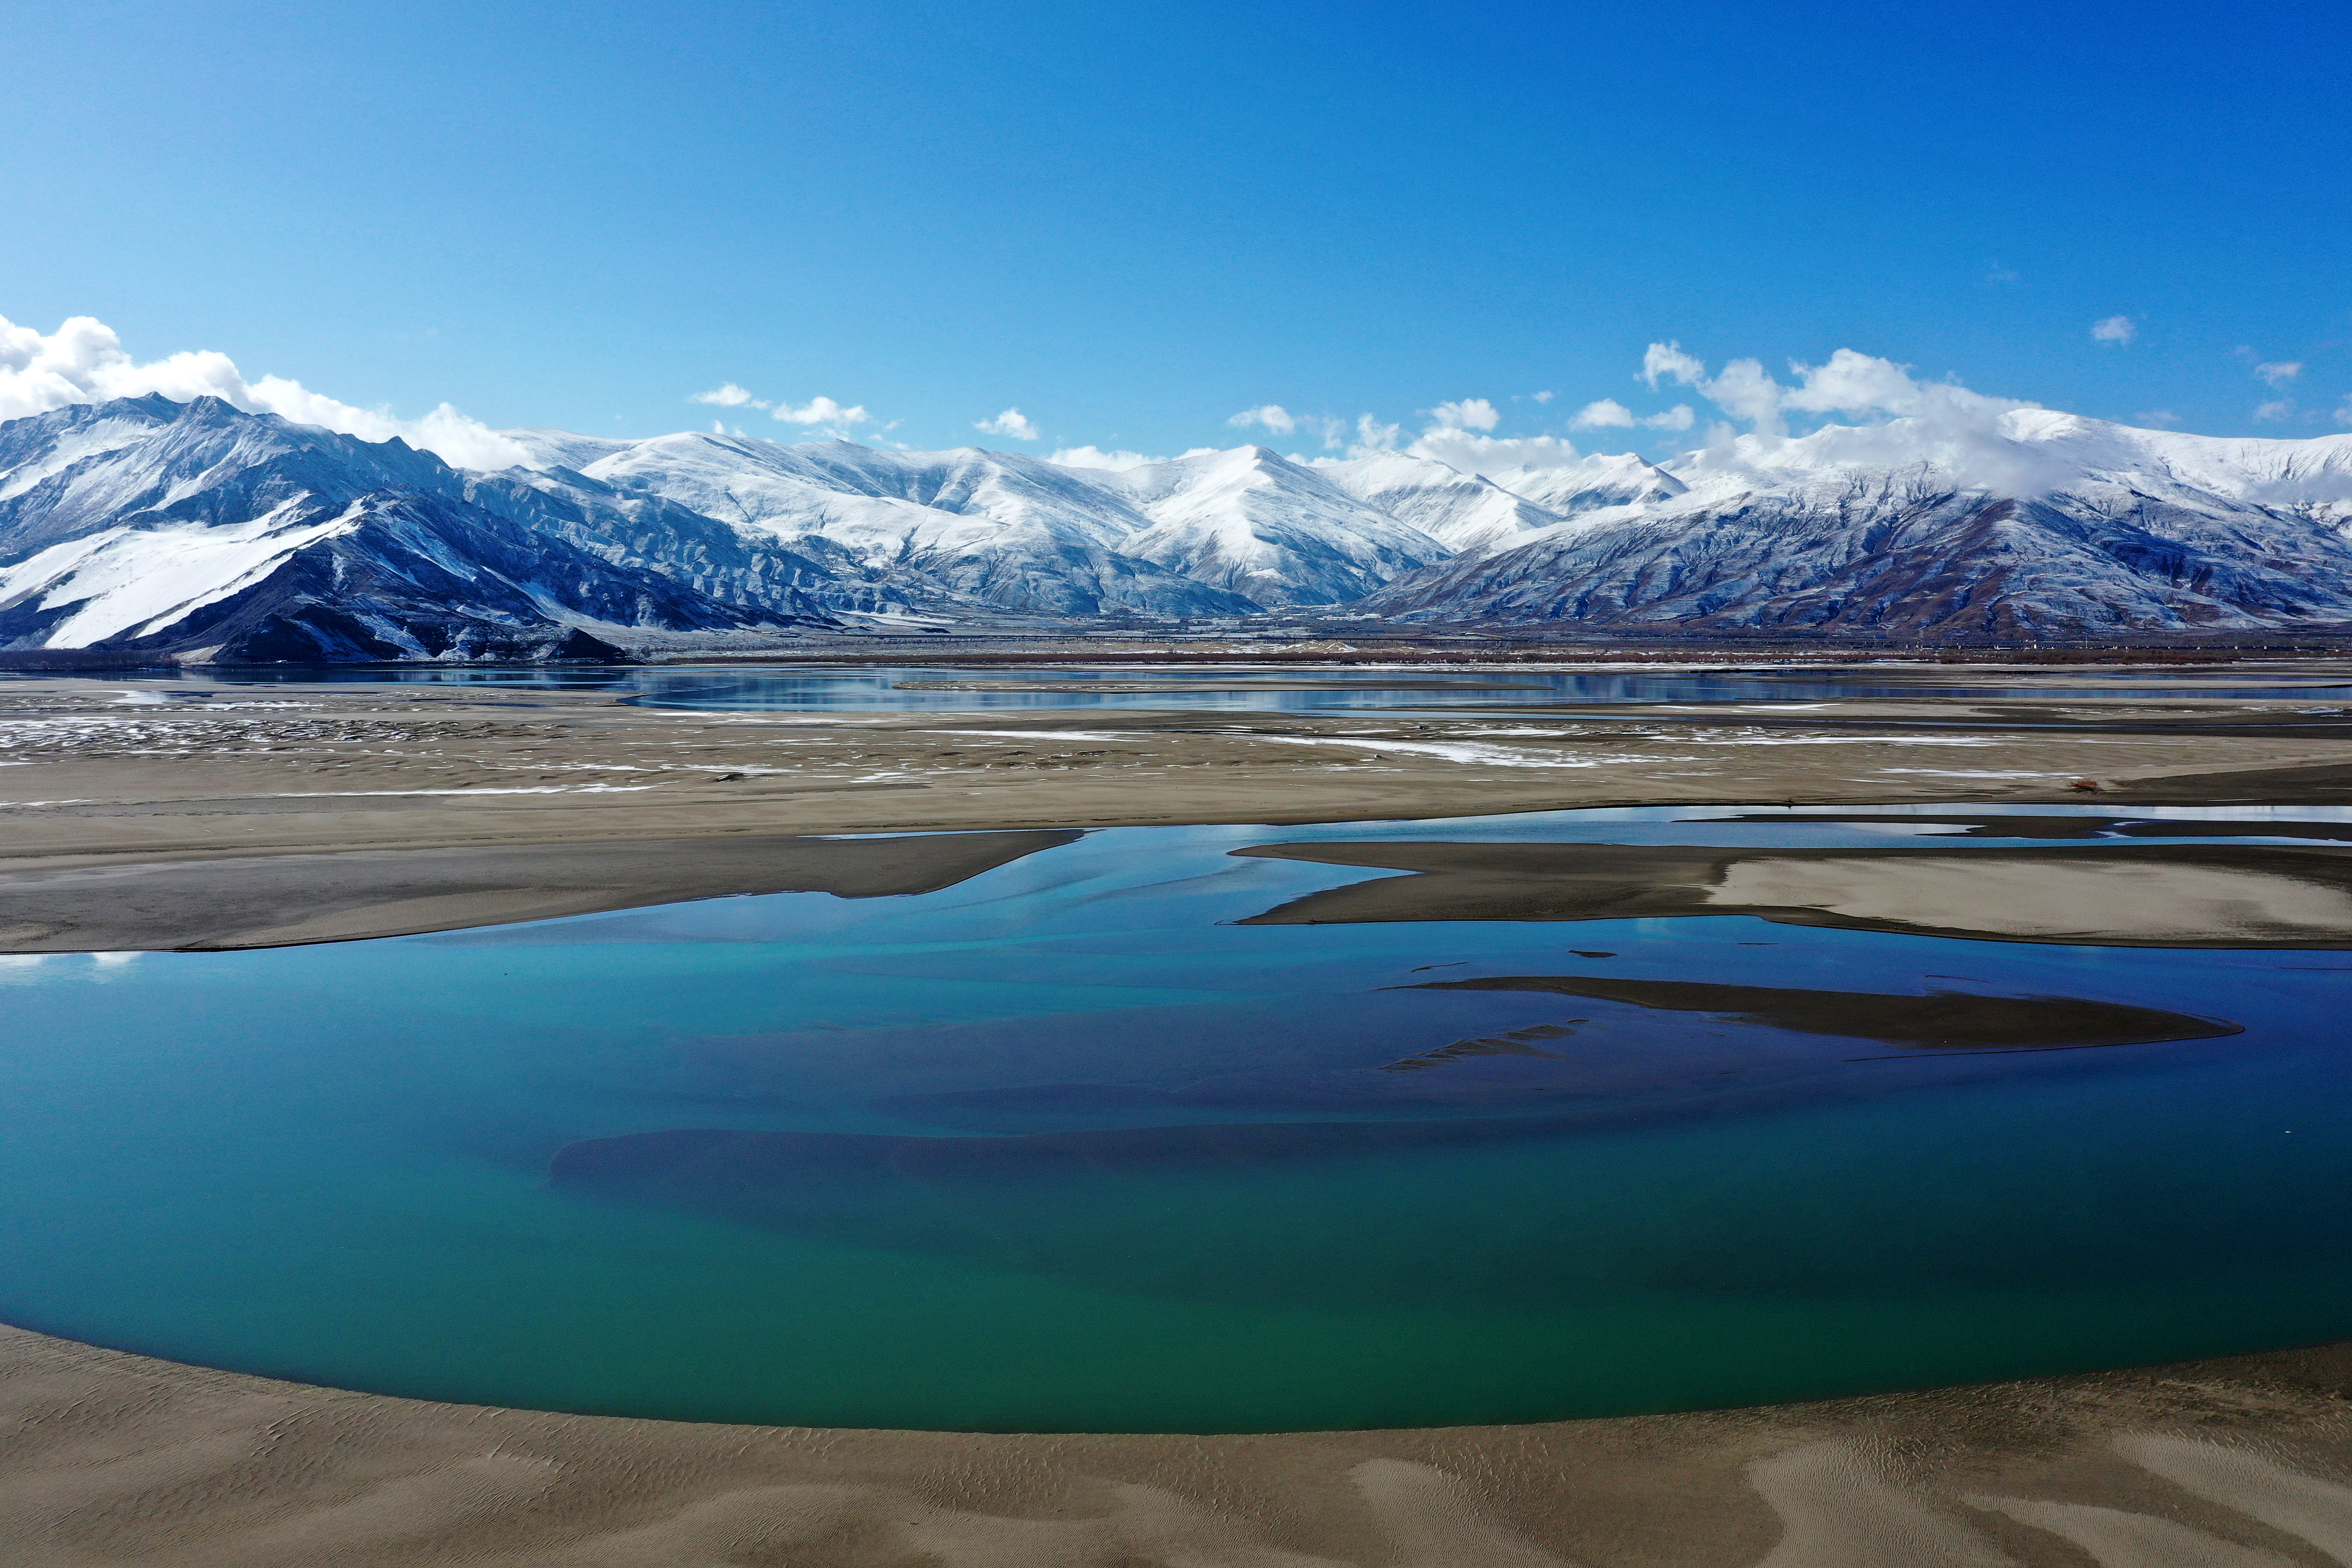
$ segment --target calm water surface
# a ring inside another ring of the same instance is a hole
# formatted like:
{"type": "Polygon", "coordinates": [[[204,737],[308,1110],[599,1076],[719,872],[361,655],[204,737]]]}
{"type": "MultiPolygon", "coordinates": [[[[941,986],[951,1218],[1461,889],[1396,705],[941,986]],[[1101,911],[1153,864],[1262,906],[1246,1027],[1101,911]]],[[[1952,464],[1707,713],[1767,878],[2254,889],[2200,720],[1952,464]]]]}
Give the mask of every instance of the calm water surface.
{"type": "Polygon", "coordinates": [[[2159,696],[2340,700],[2352,692],[2352,682],[2303,673],[2274,675],[2189,670],[2086,672],[2082,684],[2052,687],[1977,668],[1928,679],[1914,666],[1905,680],[1873,679],[1866,668],[1833,679],[1806,668],[1685,672],[1320,668],[1276,669],[1239,665],[1224,669],[1075,665],[1067,668],[875,667],[715,668],[642,667],[611,669],[551,667],[266,667],[179,677],[146,670],[126,677],[126,684],[195,694],[207,685],[331,681],[611,692],[652,706],[734,711],[981,710],[1107,707],[1293,710],[1419,706],[1481,708],[1557,703],[1739,702],[1928,697],[2080,699],[2159,696]],[[975,683],[1040,689],[935,689],[937,683],[975,683]],[[1177,690],[1087,690],[1138,684],[1177,690]]]}
{"type": "MultiPolygon", "coordinates": [[[[749,897],[468,932],[253,952],[0,959],[0,1320],[167,1358],[396,1394],[572,1410],[826,1425],[1016,1429],[1228,1430],[1514,1420],[1778,1400],[2240,1351],[2352,1336],[2352,1092],[2343,1023],[2352,953],[2104,949],[1954,941],[1781,926],[1749,919],[1292,927],[1229,922],[1377,872],[1228,856],[1245,843],[1380,837],[1885,846],[1949,826],[1725,821],[1690,808],[1577,812],[1438,823],[1104,830],[920,898],[749,897]],[[1988,1054],[1916,1050],[1576,996],[1409,988],[1478,975],[1608,976],[1916,994],[1938,989],[2118,1001],[2235,1022],[2242,1034],[2165,1044],[1988,1054]],[[557,1152],[586,1141],[689,1128],[803,1133],[789,1172],[717,1173],[655,1193],[551,1181],[557,1152]],[[1078,1162],[926,1161],[942,1143],[1038,1132],[1097,1134],[1078,1162]],[[1230,1144],[1122,1129],[1244,1127],[1230,1144]],[[1398,1068],[1464,1040],[1486,1046],[1398,1068]]],[[[2275,836],[2347,812],[2274,810],[2275,836]]]]}

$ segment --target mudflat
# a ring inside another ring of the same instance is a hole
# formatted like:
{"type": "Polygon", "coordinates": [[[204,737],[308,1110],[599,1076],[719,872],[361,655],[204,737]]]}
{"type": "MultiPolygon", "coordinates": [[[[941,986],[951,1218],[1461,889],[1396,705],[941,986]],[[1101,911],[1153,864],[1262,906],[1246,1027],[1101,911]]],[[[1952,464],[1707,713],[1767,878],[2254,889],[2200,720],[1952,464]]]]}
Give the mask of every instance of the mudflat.
{"type": "Polygon", "coordinates": [[[2059,845],[2038,848],[1726,849],[1705,847],[1386,841],[1261,845],[1230,851],[1238,856],[1415,872],[1312,893],[1240,923],[1301,924],[1417,921],[1579,921],[1744,915],[1780,923],[2016,942],[2156,947],[2339,948],[2352,946],[2352,848],[2338,846],[2059,845]]]}
{"type": "Polygon", "coordinates": [[[0,878],[0,944],[18,952],[166,949],[202,951],[287,945],[471,927],[745,893],[818,891],[849,899],[930,892],[1078,836],[1072,830],[1018,830],[838,838],[737,832],[690,837],[530,845],[329,851],[292,856],[240,856],[20,870],[0,878]]]}
{"type": "MultiPolygon", "coordinates": [[[[1964,800],[2324,804],[2352,801],[2352,715],[2299,700],[2243,700],[2168,687],[2126,701],[1949,696],[1471,710],[1412,705],[1414,691],[1515,680],[1466,673],[1396,679],[1396,707],[1270,711],[1056,707],[842,713],[715,712],[643,706],[609,694],[403,684],[140,684],[47,676],[0,681],[0,952],[242,944],[394,933],[801,885],[803,852],[786,842],[831,834],[1425,818],[1623,804],[1866,805],[1964,800]]],[[[972,682],[1050,695],[1085,682],[972,682]]]]}

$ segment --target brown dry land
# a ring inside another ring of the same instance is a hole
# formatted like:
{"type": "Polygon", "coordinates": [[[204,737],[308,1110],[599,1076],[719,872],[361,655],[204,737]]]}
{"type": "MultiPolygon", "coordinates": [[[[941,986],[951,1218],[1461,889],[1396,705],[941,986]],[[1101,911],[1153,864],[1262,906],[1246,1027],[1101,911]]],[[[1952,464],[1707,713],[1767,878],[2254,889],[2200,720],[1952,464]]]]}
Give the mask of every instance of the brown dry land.
{"type": "MultiPolygon", "coordinates": [[[[1743,850],[1705,847],[1378,841],[1248,846],[1232,855],[1415,872],[1312,893],[1240,923],[1297,924],[1437,921],[1575,921],[1747,915],[1772,921],[1979,940],[2187,948],[2341,948],[2352,946],[2352,847],[2126,843],[2014,849],[1926,847],[1743,850]]],[[[2266,824],[2275,837],[2294,830],[2286,824],[2266,824]]]]}
{"type": "MultiPolygon", "coordinates": [[[[2352,1347],[1770,1409],[1487,1428],[1244,1436],[994,1436],[691,1426],[433,1405],[200,1371],[0,1328],[0,1561],[33,1568],[505,1564],[539,1568],[974,1564],[1016,1568],[1913,1568],[1918,1565],[2185,1568],[2352,1564],[2352,1347]]],[[[236,687],[37,678],[0,687],[0,951],[262,945],[439,929],[722,894],[804,888],[864,898],[942,886],[1089,826],[1423,818],[1608,805],[2079,801],[2110,804],[2352,804],[2352,719],[2327,700],[2239,702],[2186,678],[2129,702],[2063,701],[2025,689],[2001,700],[1937,695],[1938,670],[1901,700],[1283,713],[1169,709],[773,715],[661,711],[600,696],[392,685],[236,687]],[[809,836],[911,831],[929,840],[844,841],[809,836]]],[[[1826,896],[1784,867],[1747,902],[1826,896]]],[[[1856,919],[1886,921],[1885,888],[1856,919]]]]}
{"type": "MultiPolygon", "coordinates": [[[[2352,717],[2318,700],[2245,702],[2203,695],[2210,684],[2169,680],[2127,703],[1937,697],[1712,705],[1257,712],[1167,709],[812,714],[709,713],[636,707],[611,696],[400,685],[166,686],[56,678],[0,683],[0,952],[264,945],[437,930],[731,893],[829,888],[803,835],[1421,818],[1612,805],[2100,800],[2119,805],[2352,801],[2352,717]]],[[[948,878],[987,849],[945,841],[889,850],[908,874],[948,878]]],[[[1400,705],[1428,682],[1405,678],[1400,705]]]]}
{"type": "Polygon", "coordinates": [[[2352,1561],[2352,1352],[2342,1348],[1765,1409],[1498,1427],[1230,1436],[1020,1436],[747,1427],[537,1414],[362,1395],[192,1369],[0,1329],[0,1557],[16,1568],[719,1568],[724,1565],[1019,1568],[2301,1568],[2352,1561]]]}

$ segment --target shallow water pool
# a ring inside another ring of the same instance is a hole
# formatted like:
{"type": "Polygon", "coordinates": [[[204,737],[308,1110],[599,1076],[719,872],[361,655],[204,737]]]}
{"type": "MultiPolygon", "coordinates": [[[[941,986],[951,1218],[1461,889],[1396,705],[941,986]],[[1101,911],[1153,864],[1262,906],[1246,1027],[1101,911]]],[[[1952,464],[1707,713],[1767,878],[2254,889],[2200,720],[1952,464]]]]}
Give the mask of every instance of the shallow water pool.
{"type": "MultiPolygon", "coordinates": [[[[557,1409],[793,1424],[999,1429],[1237,1430],[1524,1420],[1787,1399],[2244,1351],[2352,1335],[2352,1088],[2341,1015],[2352,953],[2063,947],[1801,928],[1751,918],[1244,927],[1231,922],[1374,872],[1228,855],[1247,844],[1377,837],[1877,847],[1958,831],[1922,806],[1857,825],[1829,813],[1644,808],[1397,825],[1106,830],[917,898],[749,897],[460,933],[236,953],[0,959],[0,1321],[177,1360],[394,1394],[557,1409]],[[1910,997],[1940,992],[2125,1004],[2204,1022],[2204,1037],[2085,1048],[1947,1048],[1784,1026],[1751,1015],[1455,982],[1525,976],[1716,984],[1910,997]]],[[[2346,812],[2140,813],[2186,837],[2224,815],[2282,837],[2346,812]]]]}

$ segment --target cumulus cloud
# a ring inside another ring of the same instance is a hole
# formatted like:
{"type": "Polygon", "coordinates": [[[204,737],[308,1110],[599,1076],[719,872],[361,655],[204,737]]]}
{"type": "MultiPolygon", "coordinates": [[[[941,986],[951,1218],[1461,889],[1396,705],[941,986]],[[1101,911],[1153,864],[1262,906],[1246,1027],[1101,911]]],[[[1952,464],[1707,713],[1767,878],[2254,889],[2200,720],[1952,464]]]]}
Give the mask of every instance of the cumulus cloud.
{"type": "Polygon", "coordinates": [[[2090,327],[2090,334],[2094,341],[2121,346],[2132,342],[2137,334],[2137,324],[2128,316],[2118,314],[2096,321],[2090,327]]]}
{"type": "Polygon", "coordinates": [[[1268,404],[1255,408],[1244,410],[1231,416],[1226,422],[1229,426],[1239,428],[1260,426],[1277,434],[1286,435],[1294,433],[1301,422],[1280,405],[1268,404]]]}
{"type": "Polygon", "coordinates": [[[1640,378],[1654,391],[1662,376],[1685,385],[1696,385],[1706,374],[1704,363],[1683,352],[1677,341],[1664,343],[1652,342],[1647,348],[1640,378]]]}
{"type": "Polygon", "coordinates": [[[2263,402],[2256,406],[2252,416],[2255,422],[2284,421],[2294,414],[2295,405],[2292,398],[2263,402]]]}
{"type": "Polygon", "coordinates": [[[844,406],[831,397],[819,395],[802,406],[794,407],[787,402],[778,404],[772,412],[774,419],[806,426],[820,426],[839,429],[877,423],[863,405],[844,406]]]}
{"type": "MultiPolygon", "coordinates": [[[[1577,461],[1580,455],[1572,443],[1558,437],[1496,437],[1486,433],[1498,427],[1502,416],[1490,399],[1469,398],[1442,403],[1423,413],[1427,422],[1418,435],[1400,447],[1405,435],[1401,424],[1382,422],[1371,413],[1359,416],[1346,457],[1352,459],[1401,449],[1408,455],[1443,462],[1468,473],[1488,474],[1517,467],[1556,467],[1577,461]]],[[[1338,446],[1346,427],[1334,421],[1326,423],[1326,447],[1338,446]]]]}
{"type": "Polygon", "coordinates": [[[1381,422],[1370,413],[1360,416],[1356,423],[1356,441],[1349,449],[1349,458],[1361,457],[1371,453],[1393,449],[1402,435],[1402,425],[1381,422]]]}
{"type": "Polygon", "coordinates": [[[1170,459],[1123,449],[1107,450],[1090,445],[1059,449],[1051,454],[1047,460],[1059,466],[1118,471],[1166,461],[1170,459]]]}
{"type": "Polygon", "coordinates": [[[1042,435],[1032,422],[1016,407],[1009,407],[992,418],[975,423],[972,428],[982,433],[1004,437],[1025,441],[1034,441],[1042,438],[1042,435]]]}
{"type": "Polygon", "coordinates": [[[2277,388],[2296,378],[2304,368],[2304,362],[2275,362],[2257,363],[2253,367],[2253,374],[2273,387],[2277,388]]]}
{"type": "Polygon", "coordinates": [[[1586,429],[1645,427],[1671,431],[1687,431],[1696,421],[1693,412],[1687,405],[1677,405],[1666,411],[1647,416],[1638,416],[1616,399],[1604,398],[1586,405],[1570,421],[1571,428],[1586,429]]]}
{"type": "Polygon", "coordinates": [[[1500,423],[1500,414],[1488,399],[1477,398],[1442,403],[1427,412],[1433,422],[1432,429],[1475,431],[1493,431],[1500,423]]]}
{"type": "Polygon", "coordinates": [[[1489,475],[1515,468],[1549,468],[1565,466],[1580,459],[1577,447],[1564,438],[1544,436],[1527,437],[1494,437],[1455,427],[1432,426],[1404,449],[1410,455],[1441,461],[1467,473],[1489,475]]]}
{"type": "Polygon", "coordinates": [[[1690,460],[1693,470],[1733,479],[1782,469],[1931,466],[1963,483],[2016,496],[2032,494],[2060,476],[2044,447],[2010,436],[2005,416],[2038,405],[1978,394],[1955,384],[1920,382],[1902,364],[1844,348],[1819,365],[1789,364],[1795,384],[1782,384],[1756,359],[1735,360],[1711,376],[1704,363],[1668,343],[1650,345],[1643,379],[1664,376],[1693,387],[1729,417],[1690,460]],[[1853,423],[1827,422],[1801,436],[1790,435],[1790,417],[1832,416],[1853,423]]]}
{"type": "Polygon", "coordinates": [[[1532,400],[1539,405],[1547,405],[1559,395],[1554,391],[1549,390],[1542,390],[1529,395],[1532,400]]]}
{"type": "Polygon", "coordinates": [[[377,443],[395,437],[459,467],[497,469],[528,462],[528,454],[518,444],[444,403],[418,420],[400,420],[383,409],[362,409],[311,391],[295,381],[272,375],[248,383],[228,357],[216,352],[184,352],[142,363],[132,360],[112,330],[91,317],[75,317],[48,336],[0,318],[0,420],[22,417],[67,405],[157,394],[179,402],[212,395],[248,413],[266,413],[377,443]]]}
{"type": "Polygon", "coordinates": [[[716,389],[691,395],[688,400],[694,403],[730,407],[751,406],[765,410],[771,406],[769,401],[756,398],[747,390],[730,382],[716,389]]]}

